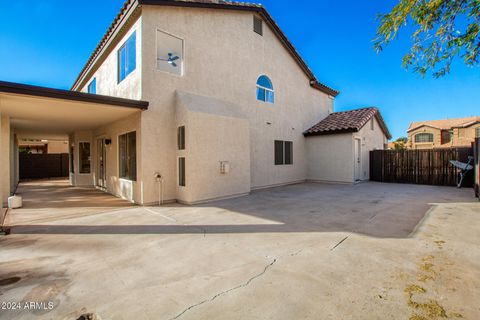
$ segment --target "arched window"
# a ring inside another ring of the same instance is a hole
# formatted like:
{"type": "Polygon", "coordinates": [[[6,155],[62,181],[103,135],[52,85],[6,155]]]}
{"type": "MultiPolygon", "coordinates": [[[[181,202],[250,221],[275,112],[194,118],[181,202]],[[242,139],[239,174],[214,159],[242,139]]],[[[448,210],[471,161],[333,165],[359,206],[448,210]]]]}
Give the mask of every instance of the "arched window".
{"type": "Polygon", "coordinates": [[[415,142],[417,143],[419,143],[426,142],[424,143],[433,142],[433,134],[429,133],[420,133],[415,135],[415,142]]]}
{"type": "Polygon", "coordinates": [[[273,86],[271,81],[267,76],[263,75],[258,78],[256,85],[257,89],[256,94],[257,96],[257,100],[266,102],[274,104],[274,91],[273,86]]]}

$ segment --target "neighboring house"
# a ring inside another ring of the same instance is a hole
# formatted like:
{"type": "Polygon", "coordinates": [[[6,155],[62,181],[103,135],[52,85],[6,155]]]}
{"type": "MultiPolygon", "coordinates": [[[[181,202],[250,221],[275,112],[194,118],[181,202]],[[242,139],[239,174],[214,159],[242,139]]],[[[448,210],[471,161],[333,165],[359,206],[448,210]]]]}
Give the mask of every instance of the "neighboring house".
{"type": "MultiPolygon", "coordinates": [[[[192,1],[128,0],[72,86],[72,91],[66,91],[0,82],[0,107],[3,131],[18,134],[23,130],[55,130],[69,135],[70,181],[74,186],[94,186],[139,204],[157,204],[159,200],[191,203],[246,194],[251,190],[311,180],[326,180],[347,182],[368,179],[368,150],[383,147],[389,134],[376,108],[351,113],[352,126],[346,131],[350,141],[335,142],[335,137],[343,138],[344,134],[332,135],[326,150],[316,143],[321,137],[304,137],[304,132],[325,118],[340,114],[333,113],[333,101],[338,92],[319,82],[266,10],[259,5],[221,1],[192,1]],[[315,161],[321,161],[324,153],[336,154],[338,158],[332,162],[338,175],[323,177],[317,174],[315,161]],[[354,172],[358,154],[361,154],[361,168],[354,172]],[[17,121],[18,117],[28,117],[28,121],[17,121]],[[371,120],[373,130],[364,124],[371,120]],[[331,148],[341,148],[338,154],[331,148]],[[62,107],[69,112],[58,112],[62,107]]],[[[18,174],[15,164],[10,163],[10,177],[13,185],[18,174]]],[[[16,146],[2,154],[8,178],[8,153],[14,153],[16,146]]]]}
{"type": "Polygon", "coordinates": [[[19,152],[30,153],[51,154],[55,154],[68,153],[69,151],[68,144],[68,140],[50,140],[40,139],[42,140],[34,139],[19,139],[18,146],[19,152]]]}
{"type": "Polygon", "coordinates": [[[351,183],[365,180],[369,180],[369,151],[386,149],[388,140],[392,137],[378,109],[374,108],[363,108],[355,110],[333,113],[309,129],[305,131],[307,147],[307,178],[314,181],[351,183]]]}
{"type": "Polygon", "coordinates": [[[411,123],[407,131],[408,133],[408,141],[407,146],[411,149],[427,149],[436,148],[459,147],[469,147],[476,137],[480,137],[480,117],[472,117],[416,122],[411,123]]]}

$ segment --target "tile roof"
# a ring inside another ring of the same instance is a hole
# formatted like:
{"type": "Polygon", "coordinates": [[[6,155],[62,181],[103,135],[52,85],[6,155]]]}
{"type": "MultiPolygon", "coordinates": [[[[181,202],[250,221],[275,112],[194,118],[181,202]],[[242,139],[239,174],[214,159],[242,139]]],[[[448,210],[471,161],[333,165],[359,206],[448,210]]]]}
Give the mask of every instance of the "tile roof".
{"type": "Polygon", "coordinates": [[[79,90],[81,84],[87,80],[86,78],[95,62],[102,54],[103,49],[108,46],[109,41],[110,41],[124,21],[129,19],[130,16],[138,14],[138,8],[143,5],[153,5],[176,6],[223,9],[250,11],[255,12],[260,15],[271,28],[287,50],[292,56],[310,80],[310,85],[314,88],[334,97],[336,97],[340,92],[320,82],[307,65],[298,52],[265,8],[260,4],[241,2],[237,2],[222,0],[126,0],[122,8],[88,60],[86,64],[78,76],[70,90],[79,90]]]}
{"type": "Polygon", "coordinates": [[[385,135],[390,139],[391,135],[378,109],[374,107],[370,107],[368,108],[364,108],[341,112],[331,113],[324,119],[304,132],[304,136],[309,136],[333,134],[351,132],[359,132],[369,120],[373,117],[377,119],[385,135]]]}
{"type": "Polygon", "coordinates": [[[480,117],[479,116],[475,117],[455,118],[449,119],[433,120],[429,121],[413,122],[410,125],[407,131],[408,132],[412,131],[420,127],[424,126],[428,126],[442,130],[447,130],[456,127],[466,127],[477,122],[480,122],[480,117]]]}

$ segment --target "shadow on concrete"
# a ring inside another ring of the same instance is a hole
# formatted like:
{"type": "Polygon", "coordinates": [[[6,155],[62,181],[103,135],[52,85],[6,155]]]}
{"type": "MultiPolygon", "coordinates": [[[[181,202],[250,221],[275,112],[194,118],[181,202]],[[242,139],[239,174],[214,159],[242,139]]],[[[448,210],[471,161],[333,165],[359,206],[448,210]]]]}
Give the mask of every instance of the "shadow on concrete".
{"type": "Polygon", "coordinates": [[[226,234],[267,233],[344,232],[358,233],[380,238],[405,238],[410,236],[434,203],[473,202],[470,192],[450,187],[408,185],[375,183],[371,182],[357,185],[334,185],[305,183],[254,192],[248,196],[193,206],[184,206],[176,204],[162,207],[156,210],[175,209],[176,217],[182,217],[183,211],[188,215],[188,210],[198,208],[210,208],[218,213],[224,212],[239,213],[266,220],[266,224],[242,224],[239,220],[230,224],[153,224],[117,225],[95,225],[21,224],[11,227],[11,234],[73,234],[77,235],[148,234],[226,234]],[[268,224],[270,220],[278,223],[268,224]]]}

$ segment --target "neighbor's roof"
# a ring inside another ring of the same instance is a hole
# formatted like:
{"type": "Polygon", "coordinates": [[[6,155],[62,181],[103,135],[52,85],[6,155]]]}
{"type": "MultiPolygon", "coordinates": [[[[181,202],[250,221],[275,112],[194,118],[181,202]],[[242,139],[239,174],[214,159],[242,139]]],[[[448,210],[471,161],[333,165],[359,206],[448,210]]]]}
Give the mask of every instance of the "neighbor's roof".
{"type": "Polygon", "coordinates": [[[272,29],[281,42],[310,80],[310,85],[314,88],[334,97],[338,95],[339,91],[333,89],[319,82],[313,73],[288,39],[267,11],[261,4],[257,4],[242,2],[236,2],[220,0],[127,0],[109,28],[92,54],[72,86],[72,90],[86,80],[86,76],[98,57],[101,56],[103,49],[107,46],[121,26],[124,21],[128,21],[130,16],[138,14],[138,7],[142,5],[152,5],[175,6],[204,8],[248,11],[258,13],[272,29]]]}
{"type": "Polygon", "coordinates": [[[452,128],[461,127],[467,127],[480,121],[480,117],[475,117],[458,118],[448,119],[436,120],[417,122],[412,122],[406,132],[410,132],[421,127],[426,126],[432,127],[441,130],[447,130],[452,128]]]}
{"type": "Polygon", "coordinates": [[[324,135],[341,133],[354,132],[359,132],[372,117],[375,117],[379,123],[385,135],[390,139],[391,135],[378,109],[374,107],[370,107],[368,108],[364,108],[341,112],[332,113],[324,119],[309,129],[304,132],[304,136],[324,135]]]}

